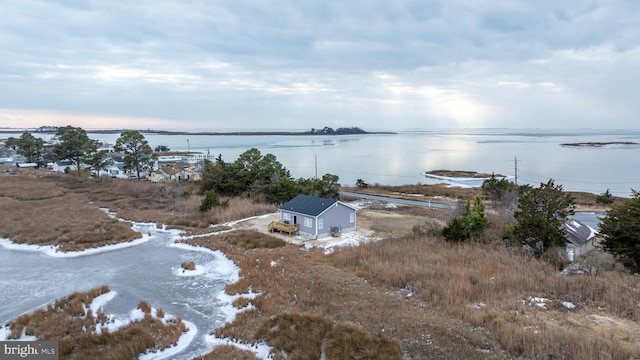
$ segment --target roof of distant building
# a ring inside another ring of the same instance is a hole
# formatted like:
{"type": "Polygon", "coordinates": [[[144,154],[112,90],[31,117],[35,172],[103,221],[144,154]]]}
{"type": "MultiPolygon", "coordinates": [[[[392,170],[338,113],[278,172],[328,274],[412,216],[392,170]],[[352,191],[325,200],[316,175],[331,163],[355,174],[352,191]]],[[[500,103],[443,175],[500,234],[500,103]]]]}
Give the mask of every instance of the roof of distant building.
{"type": "Polygon", "coordinates": [[[573,219],[569,219],[563,224],[563,228],[566,233],[566,240],[575,245],[581,245],[587,242],[597,235],[597,231],[593,229],[585,224],[577,220],[573,219]]]}

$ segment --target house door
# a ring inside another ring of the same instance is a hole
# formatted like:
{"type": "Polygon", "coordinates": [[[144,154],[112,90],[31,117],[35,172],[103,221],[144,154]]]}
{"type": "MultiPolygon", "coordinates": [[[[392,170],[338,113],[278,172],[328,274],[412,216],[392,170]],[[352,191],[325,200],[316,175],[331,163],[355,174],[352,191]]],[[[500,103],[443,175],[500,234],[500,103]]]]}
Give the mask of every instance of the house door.
{"type": "Polygon", "coordinates": [[[293,224],[297,224],[297,216],[294,215],[293,218],[293,224]]]}

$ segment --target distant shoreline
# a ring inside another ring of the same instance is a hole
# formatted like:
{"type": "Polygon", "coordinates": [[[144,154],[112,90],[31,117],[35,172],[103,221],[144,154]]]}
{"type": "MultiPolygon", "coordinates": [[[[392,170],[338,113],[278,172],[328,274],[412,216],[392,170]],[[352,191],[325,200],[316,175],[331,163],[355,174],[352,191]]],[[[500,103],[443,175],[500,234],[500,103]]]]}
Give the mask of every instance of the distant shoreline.
{"type": "MultiPolygon", "coordinates": [[[[360,133],[337,133],[333,134],[313,133],[306,131],[241,131],[219,132],[199,132],[177,131],[151,130],[138,130],[141,134],[162,135],[178,135],[201,136],[272,136],[276,135],[287,136],[309,136],[330,135],[334,136],[355,135],[388,135],[397,134],[396,132],[384,131],[380,131],[372,132],[364,131],[360,133]]],[[[132,129],[106,129],[104,130],[87,130],[87,134],[118,134],[132,129]]],[[[0,132],[7,133],[13,133],[20,134],[28,131],[32,133],[53,134],[57,132],[49,131],[10,130],[8,129],[2,129],[0,132]]]]}
{"type": "MultiPolygon", "coordinates": [[[[382,134],[397,134],[393,132],[371,132],[336,134],[332,134],[312,133],[304,131],[297,132],[285,131],[244,131],[222,132],[199,132],[177,131],[165,131],[143,130],[137,130],[143,134],[171,135],[218,136],[233,136],[274,135],[295,136],[306,135],[310,136],[327,135],[333,135],[337,136],[348,135],[359,135],[382,134]]],[[[88,131],[88,133],[95,133],[112,134],[119,133],[126,130],[98,130],[96,131],[88,131]]]]}

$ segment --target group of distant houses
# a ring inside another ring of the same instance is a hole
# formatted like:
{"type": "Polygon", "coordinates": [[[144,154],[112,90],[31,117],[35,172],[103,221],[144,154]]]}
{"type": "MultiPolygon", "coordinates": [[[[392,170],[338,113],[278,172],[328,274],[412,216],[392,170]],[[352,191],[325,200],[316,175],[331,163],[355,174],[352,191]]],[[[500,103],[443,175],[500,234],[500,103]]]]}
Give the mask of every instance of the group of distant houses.
{"type": "MultiPolygon", "coordinates": [[[[142,174],[147,180],[154,182],[187,181],[196,181],[200,180],[202,176],[203,166],[202,161],[195,162],[191,162],[189,157],[160,156],[157,161],[153,170],[142,174]]],[[[34,162],[26,162],[24,158],[11,150],[6,150],[0,157],[0,166],[4,166],[29,169],[45,168],[55,172],[64,172],[68,169],[73,170],[75,166],[70,160],[63,160],[55,162],[42,161],[34,162]]],[[[104,176],[109,176],[115,178],[132,178],[137,176],[135,174],[124,169],[124,157],[118,154],[114,153],[109,155],[113,161],[111,165],[99,171],[99,175],[104,176]]]]}

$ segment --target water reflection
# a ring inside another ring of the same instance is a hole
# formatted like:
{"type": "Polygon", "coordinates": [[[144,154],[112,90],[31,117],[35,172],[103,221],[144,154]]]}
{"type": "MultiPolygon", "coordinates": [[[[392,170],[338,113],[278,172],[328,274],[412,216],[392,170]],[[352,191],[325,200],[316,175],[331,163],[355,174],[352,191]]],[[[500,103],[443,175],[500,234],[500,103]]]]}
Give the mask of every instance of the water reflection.
{"type": "MultiPolygon", "coordinates": [[[[264,154],[271,153],[289,170],[294,178],[308,178],[327,173],[338,175],[342,185],[354,185],[358,178],[370,183],[394,185],[424,183],[429,182],[420,174],[427,170],[441,169],[452,170],[466,170],[515,176],[515,158],[518,158],[518,181],[536,186],[553,178],[567,190],[601,193],[608,189],[616,196],[630,196],[630,188],[640,189],[640,146],[629,147],[575,148],[559,146],[563,143],[579,142],[638,141],[640,130],[591,130],[497,129],[433,129],[392,134],[331,136],[280,136],[188,136],[191,150],[222,156],[228,163],[249,148],[256,147],[264,154]]],[[[151,146],[166,145],[177,151],[187,151],[187,136],[145,134],[151,146]]],[[[98,140],[114,143],[119,134],[94,134],[98,140]]]]}

